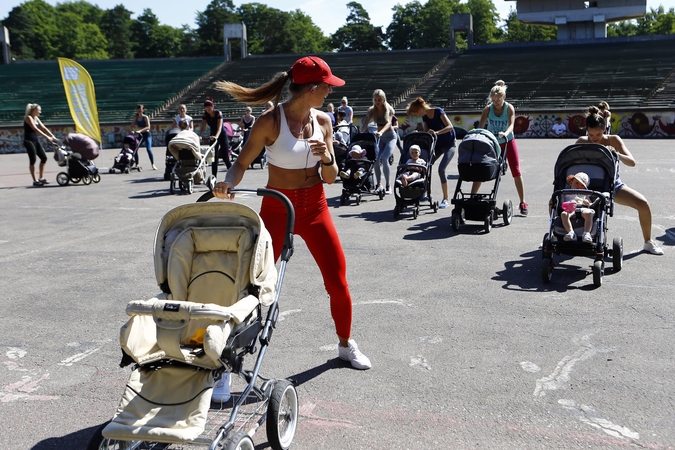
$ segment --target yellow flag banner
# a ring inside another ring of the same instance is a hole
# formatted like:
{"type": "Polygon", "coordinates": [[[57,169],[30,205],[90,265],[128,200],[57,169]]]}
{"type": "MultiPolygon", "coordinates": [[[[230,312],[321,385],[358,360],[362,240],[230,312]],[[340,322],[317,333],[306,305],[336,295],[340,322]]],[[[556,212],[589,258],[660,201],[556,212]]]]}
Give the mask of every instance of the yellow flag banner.
{"type": "Polygon", "coordinates": [[[76,127],[76,132],[86,135],[97,141],[99,145],[102,143],[101,139],[95,93],[93,82],[89,74],[86,69],[73,60],[62,58],[58,58],[59,66],[70,111],[76,127]]]}

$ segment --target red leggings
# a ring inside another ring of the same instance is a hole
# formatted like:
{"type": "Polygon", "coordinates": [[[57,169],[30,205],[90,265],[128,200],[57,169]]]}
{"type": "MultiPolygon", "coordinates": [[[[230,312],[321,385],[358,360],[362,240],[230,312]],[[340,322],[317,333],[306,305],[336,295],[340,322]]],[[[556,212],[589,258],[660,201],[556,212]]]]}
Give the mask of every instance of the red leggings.
{"type": "MultiPolygon", "coordinates": [[[[318,183],[314,187],[293,190],[275,189],[288,197],[295,208],[295,221],[294,234],[302,237],[315,260],[322,274],[325,287],[329,295],[331,314],[335,324],[337,334],[340,338],[349,339],[351,330],[352,314],[352,302],[346,278],[346,262],[343,250],[327,204],[322,183],[318,183]]],[[[269,197],[263,197],[260,215],[272,237],[275,262],[280,256],[283,245],[287,213],[281,202],[269,197]]]]}
{"type": "Polygon", "coordinates": [[[518,177],[522,175],[521,173],[519,156],[515,138],[508,141],[508,144],[504,143],[499,144],[503,152],[506,147],[506,157],[511,173],[513,177],[518,177]]]}

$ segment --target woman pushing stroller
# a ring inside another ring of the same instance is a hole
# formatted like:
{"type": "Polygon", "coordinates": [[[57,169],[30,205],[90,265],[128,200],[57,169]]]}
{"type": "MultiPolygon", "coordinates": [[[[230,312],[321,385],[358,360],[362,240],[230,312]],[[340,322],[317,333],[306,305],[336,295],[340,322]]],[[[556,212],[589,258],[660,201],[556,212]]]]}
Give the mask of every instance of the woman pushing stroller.
{"type": "MultiPolygon", "coordinates": [[[[615,186],[615,199],[618,204],[628,206],[638,211],[638,217],[644,240],[643,250],[654,255],[664,255],[663,249],[652,239],[652,217],[651,208],[646,198],[640,193],[624,184],[617,175],[615,186]]],[[[636,166],[636,162],[620,136],[606,134],[607,122],[600,109],[591,105],[587,110],[586,119],[587,136],[581,136],[576,143],[588,143],[601,144],[614,150],[620,161],[630,167],[636,166]]]]}
{"type": "MultiPolygon", "coordinates": [[[[309,56],[298,59],[288,71],[277,73],[270,81],[256,88],[247,88],[228,81],[216,83],[217,87],[233,96],[236,101],[251,104],[264,104],[272,99],[277,103],[273,110],[261,116],[252,127],[250,135],[239,156],[228,171],[224,181],[216,184],[212,194],[222,199],[235,197],[230,191],[240,183],[248,167],[265,146],[268,158],[268,187],[284,194],[292,201],[296,216],[294,233],[303,238],[320,269],[330,298],[330,308],[339,341],[338,356],[357,369],[369,369],[371,364],[368,358],[360,352],[355,342],[350,338],[352,319],[352,302],[346,278],[346,262],[343,250],[328,208],[322,182],[333,183],[339,173],[333,150],[333,134],[331,120],[326,114],[318,110],[332,91],[332,87],[345,85],[345,81],[333,75],[328,65],[319,57],[309,56]],[[282,103],[278,102],[288,81],[290,98],[282,103]]],[[[272,237],[275,259],[279,258],[282,249],[286,211],[282,204],[266,197],[262,203],[260,214],[272,237]]]]}

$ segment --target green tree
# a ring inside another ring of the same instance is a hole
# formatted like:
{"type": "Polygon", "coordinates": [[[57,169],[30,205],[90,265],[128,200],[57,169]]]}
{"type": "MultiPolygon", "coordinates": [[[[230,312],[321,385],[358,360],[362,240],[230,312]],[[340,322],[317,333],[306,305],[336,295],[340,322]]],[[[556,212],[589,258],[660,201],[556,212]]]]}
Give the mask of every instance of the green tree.
{"type": "Polygon", "coordinates": [[[290,13],[289,33],[293,38],[293,53],[309,54],[313,54],[331,51],[330,41],[323,33],[321,29],[313,23],[311,18],[298,9],[290,13]]]}
{"type": "Polygon", "coordinates": [[[54,39],[57,29],[55,8],[42,0],[30,0],[12,9],[3,23],[9,30],[13,56],[18,60],[43,59],[48,59],[54,50],[54,39]]]}
{"type": "Polygon", "coordinates": [[[421,12],[423,7],[418,0],[415,0],[403,6],[398,4],[393,7],[392,21],[387,28],[386,33],[387,38],[390,48],[394,50],[413,49],[419,48],[420,43],[418,37],[420,33],[419,26],[421,22],[421,12]]]}
{"type": "Polygon", "coordinates": [[[102,16],[100,28],[108,42],[107,51],[110,57],[116,59],[129,59],[135,57],[132,48],[132,32],[131,28],[132,22],[131,15],[133,13],[120,4],[111,9],[105,10],[102,16]]]}
{"type": "MultiPolygon", "coordinates": [[[[419,43],[416,48],[447,48],[450,44],[450,25],[451,15],[455,14],[468,13],[468,6],[459,3],[459,0],[429,0],[423,9],[420,17],[421,21],[419,25],[420,32],[418,39],[419,43]]],[[[474,17],[474,30],[476,22],[474,17]]]]}
{"type": "Polygon", "coordinates": [[[363,7],[357,2],[353,1],[347,4],[349,12],[345,25],[339,28],[330,38],[331,46],[339,51],[378,51],[384,49],[385,36],[381,28],[373,26],[370,22],[370,17],[363,7]]]}
{"type": "Polygon", "coordinates": [[[501,30],[497,26],[499,22],[499,15],[494,4],[491,0],[468,0],[467,4],[469,11],[473,17],[473,26],[474,30],[473,39],[475,44],[497,43],[502,41],[503,37],[501,30]]]}
{"type": "Polygon", "coordinates": [[[108,59],[108,55],[105,49],[107,46],[107,41],[96,24],[90,23],[85,23],[80,15],[75,12],[68,11],[58,14],[59,25],[56,29],[54,37],[54,47],[47,56],[48,59],[55,59],[58,57],[65,57],[73,59],[108,59]]]}
{"type": "Polygon", "coordinates": [[[63,13],[72,13],[76,15],[81,19],[80,22],[83,23],[94,24],[100,27],[104,11],[96,5],[93,5],[84,0],[80,0],[76,1],[70,1],[63,3],[57,3],[55,9],[58,14],[63,13]]]}
{"type": "Polygon", "coordinates": [[[527,42],[542,41],[557,40],[557,29],[553,26],[541,26],[525,24],[518,20],[516,11],[512,9],[508,17],[505,22],[505,30],[506,28],[505,39],[508,42],[527,42]]]}
{"type": "Polygon", "coordinates": [[[223,30],[224,23],[236,23],[240,21],[235,12],[234,4],[232,0],[212,0],[209,4],[204,12],[198,12],[196,21],[197,27],[196,32],[198,37],[197,44],[199,56],[206,56],[223,55],[223,45],[224,41],[223,30]]]}
{"type": "Polygon", "coordinates": [[[138,18],[131,23],[132,41],[132,49],[136,58],[150,58],[154,57],[152,41],[151,37],[154,29],[159,26],[159,21],[151,10],[146,8],[138,18]]]}

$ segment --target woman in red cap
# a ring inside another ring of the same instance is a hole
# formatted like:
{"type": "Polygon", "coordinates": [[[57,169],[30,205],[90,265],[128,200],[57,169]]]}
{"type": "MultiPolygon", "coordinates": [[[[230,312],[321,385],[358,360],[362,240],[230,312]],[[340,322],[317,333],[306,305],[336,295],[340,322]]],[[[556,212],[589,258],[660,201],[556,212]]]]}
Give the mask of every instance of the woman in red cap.
{"type": "MultiPolygon", "coordinates": [[[[369,369],[371,364],[368,358],[360,352],[355,342],[350,339],[352,318],[352,302],[346,278],[346,259],[325,198],[322,180],[330,184],[335,181],[338,171],[333,149],[333,134],[331,120],[320,108],[334,86],[344,86],[344,80],[334,76],[326,62],[314,55],[298,59],[288,72],[278,72],[270,81],[256,88],[246,88],[230,82],[218,82],[217,87],[228,93],[239,102],[250,104],[263,104],[273,100],[277,106],[265,112],[257,119],[239,156],[227,174],[224,182],[217,183],[213,190],[215,196],[222,199],[235,197],[229,191],[240,183],[247,169],[260,152],[260,148],[265,147],[268,164],[268,180],[267,187],[284,193],[293,203],[296,216],[294,233],[303,238],[321,271],[326,289],[330,298],[330,307],[339,340],[338,356],[357,369],[369,369]],[[278,103],[283,90],[289,80],[291,97],[282,103],[278,103]]],[[[271,234],[276,260],[280,256],[283,243],[286,211],[278,201],[265,196],[262,203],[260,215],[271,234]]]]}

